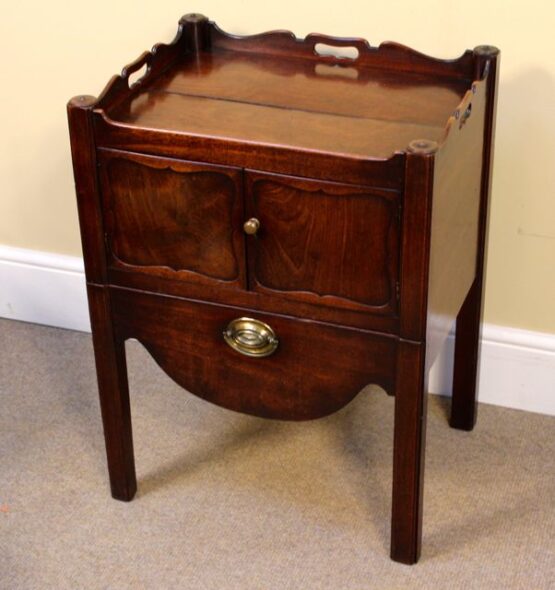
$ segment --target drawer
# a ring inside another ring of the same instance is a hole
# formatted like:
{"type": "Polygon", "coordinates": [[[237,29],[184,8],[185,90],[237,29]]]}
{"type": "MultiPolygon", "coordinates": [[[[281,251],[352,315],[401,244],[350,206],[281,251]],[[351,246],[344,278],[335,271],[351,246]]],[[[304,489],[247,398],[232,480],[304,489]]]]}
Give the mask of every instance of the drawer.
{"type": "Polygon", "coordinates": [[[391,391],[396,354],[397,339],[363,331],[227,306],[210,304],[113,287],[110,292],[114,320],[119,338],[136,338],[142,343],[165,372],[189,391],[207,400],[230,409],[265,417],[297,420],[314,418],[329,414],[343,407],[367,384],[376,383],[391,391]],[[278,345],[271,355],[259,358],[243,355],[227,343],[224,333],[232,321],[244,316],[264,323],[273,330],[278,345]]]}
{"type": "Polygon", "coordinates": [[[399,240],[400,206],[399,194],[394,191],[289,177],[250,171],[246,173],[247,216],[260,223],[256,234],[246,240],[249,265],[249,288],[255,291],[321,305],[389,314],[396,313],[399,263],[399,240]]]}
{"type": "Polygon", "coordinates": [[[237,169],[110,150],[100,149],[98,158],[104,220],[110,268],[210,285],[229,285],[242,288],[246,286],[244,239],[241,228],[244,215],[241,171],[237,169]]]}

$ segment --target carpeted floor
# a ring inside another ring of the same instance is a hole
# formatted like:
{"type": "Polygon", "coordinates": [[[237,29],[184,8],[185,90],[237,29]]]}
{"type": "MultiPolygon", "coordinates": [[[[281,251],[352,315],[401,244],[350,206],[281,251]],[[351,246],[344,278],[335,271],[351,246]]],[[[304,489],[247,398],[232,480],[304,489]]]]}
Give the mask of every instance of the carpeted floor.
{"type": "Polygon", "coordinates": [[[377,389],[367,389],[342,411],[323,420],[297,424],[266,421],[236,414],[208,404],[183,391],[164,375],[140,344],[128,343],[128,350],[139,494],[131,504],[114,501],[109,496],[90,335],[3,320],[0,324],[0,590],[55,589],[222,589],[439,589],[555,589],[555,418],[481,405],[478,426],[472,434],[451,430],[446,423],[446,400],[430,396],[423,549],[420,564],[410,567],[393,563],[388,558],[393,400],[377,389]]]}

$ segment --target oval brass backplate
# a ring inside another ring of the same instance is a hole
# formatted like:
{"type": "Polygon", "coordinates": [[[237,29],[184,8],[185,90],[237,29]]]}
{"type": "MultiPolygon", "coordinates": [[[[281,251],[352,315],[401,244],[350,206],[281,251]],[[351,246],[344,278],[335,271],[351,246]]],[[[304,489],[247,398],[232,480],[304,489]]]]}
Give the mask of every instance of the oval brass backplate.
{"type": "Polygon", "coordinates": [[[245,317],[232,320],[224,331],[223,334],[224,339],[229,346],[241,354],[252,357],[266,357],[274,353],[278,346],[279,342],[272,328],[267,324],[259,320],[245,317]]]}

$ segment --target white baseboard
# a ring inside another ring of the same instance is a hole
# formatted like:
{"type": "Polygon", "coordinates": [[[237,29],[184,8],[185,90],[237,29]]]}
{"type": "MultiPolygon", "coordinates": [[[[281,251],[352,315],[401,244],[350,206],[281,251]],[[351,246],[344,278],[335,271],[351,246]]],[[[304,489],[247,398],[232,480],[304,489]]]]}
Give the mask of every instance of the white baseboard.
{"type": "Polygon", "coordinates": [[[90,327],[83,262],[81,258],[4,246],[0,245],[0,317],[83,331],[90,331],[90,327]]]}
{"type": "MultiPolygon", "coordinates": [[[[483,326],[478,391],[478,397],[480,402],[555,416],[555,335],[486,324],[483,326]]],[[[431,392],[450,396],[453,369],[454,336],[450,335],[430,372],[429,387],[431,392]]]]}
{"type": "MultiPolygon", "coordinates": [[[[81,258],[4,246],[0,246],[0,317],[83,331],[90,331],[83,265],[81,258]]],[[[479,381],[479,400],[486,403],[551,415],[555,415],[555,334],[547,334],[485,324],[483,331],[481,365],[479,381]]],[[[433,367],[430,377],[430,390],[434,393],[449,395],[452,376],[452,357],[454,338],[450,335],[442,352],[433,367]]]]}

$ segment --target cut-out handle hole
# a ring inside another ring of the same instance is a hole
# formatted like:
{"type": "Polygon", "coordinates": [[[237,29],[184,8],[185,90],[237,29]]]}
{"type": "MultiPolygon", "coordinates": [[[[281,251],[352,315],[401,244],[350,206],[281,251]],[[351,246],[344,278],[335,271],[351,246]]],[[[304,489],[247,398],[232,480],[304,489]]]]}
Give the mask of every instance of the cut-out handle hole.
{"type": "Polygon", "coordinates": [[[461,129],[469,118],[470,118],[472,110],[472,103],[469,103],[467,107],[463,113],[461,117],[460,115],[459,129],[461,129]]]}
{"type": "Polygon", "coordinates": [[[130,88],[141,81],[147,73],[148,67],[146,62],[142,67],[128,75],[128,84],[129,88],[130,88]]]}
{"type": "Polygon", "coordinates": [[[320,64],[316,64],[315,69],[315,73],[320,76],[333,76],[340,77],[353,80],[357,80],[359,74],[357,69],[353,67],[348,67],[337,65],[320,64]]]}
{"type": "Polygon", "coordinates": [[[359,51],[356,47],[352,46],[336,46],[330,45],[323,43],[317,43],[314,48],[316,54],[325,57],[331,56],[340,59],[347,59],[354,60],[359,57],[359,51]]]}

